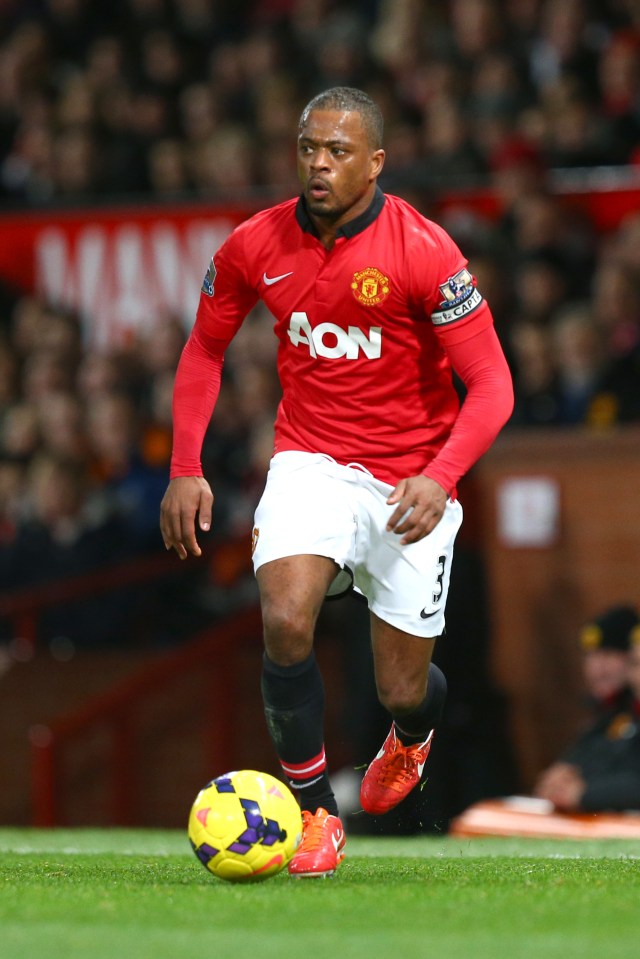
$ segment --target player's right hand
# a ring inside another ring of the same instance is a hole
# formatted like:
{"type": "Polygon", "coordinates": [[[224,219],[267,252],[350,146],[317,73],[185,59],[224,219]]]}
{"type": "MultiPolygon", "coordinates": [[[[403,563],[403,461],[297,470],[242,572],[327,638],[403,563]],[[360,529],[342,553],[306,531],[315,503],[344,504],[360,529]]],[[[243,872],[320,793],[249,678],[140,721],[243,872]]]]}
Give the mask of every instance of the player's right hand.
{"type": "Polygon", "coordinates": [[[185,560],[189,554],[198,557],[203,553],[196,539],[196,515],[200,530],[208,531],[211,525],[212,507],[214,497],[208,482],[201,475],[200,476],[178,477],[171,480],[163,498],[160,509],[160,528],[166,550],[174,549],[180,559],[185,560]]]}

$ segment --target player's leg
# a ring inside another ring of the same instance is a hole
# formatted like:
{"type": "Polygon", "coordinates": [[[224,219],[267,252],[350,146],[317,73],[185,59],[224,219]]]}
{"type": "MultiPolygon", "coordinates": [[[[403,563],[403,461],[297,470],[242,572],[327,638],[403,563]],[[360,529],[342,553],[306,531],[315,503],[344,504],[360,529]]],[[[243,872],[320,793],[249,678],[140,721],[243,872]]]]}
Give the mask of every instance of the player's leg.
{"type": "MultiPolygon", "coordinates": [[[[433,732],[441,717],[446,696],[446,683],[443,673],[430,661],[436,640],[445,630],[445,613],[454,543],[462,518],[460,503],[449,500],[442,518],[431,533],[416,543],[400,548],[396,539],[384,533],[370,539],[363,569],[356,567],[356,583],[367,596],[372,617],[372,639],[378,696],[391,714],[394,722],[383,746],[365,774],[361,788],[361,803],[364,810],[372,814],[384,814],[400,802],[419,781],[431,744],[433,732]]],[[[376,518],[376,529],[385,529],[387,505],[376,518]]]]}
{"type": "Polygon", "coordinates": [[[267,725],[286,778],[299,797],[303,813],[303,841],[288,870],[295,875],[326,875],[332,873],[343,856],[344,834],[328,776],[324,745],[324,686],[313,652],[315,622],[327,591],[343,589],[351,583],[356,524],[348,490],[336,464],[325,456],[294,451],[277,454],[271,462],[265,490],[255,513],[253,561],[261,596],[265,646],[262,687],[267,725]]]}
{"type": "Polygon", "coordinates": [[[397,726],[407,739],[422,741],[441,717],[446,691],[444,676],[431,660],[437,637],[431,638],[411,635],[371,614],[371,630],[376,686],[380,702],[388,710],[397,726]]]}
{"type": "Polygon", "coordinates": [[[316,621],[328,589],[337,574],[337,563],[325,556],[304,554],[283,557],[265,563],[256,570],[263,621],[265,649],[270,659],[281,667],[294,666],[306,659],[312,652],[316,621]]]}
{"type": "Polygon", "coordinates": [[[355,521],[342,481],[335,475],[336,465],[320,455],[286,451],[274,457],[255,517],[253,562],[259,587],[264,627],[265,652],[262,685],[268,728],[286,776],[299,795],[303,810],[325,805],[331,813],[338,813],[329,784],[323,746],[324,687],[313,652],[314,632],[317,618],[327,591],[344,579],[349,583],[355,521]]]}
{"type": "Polygon", "coordinates": [[[446,681],[442,672],[431,661],[436,639],[410,635],[372,614],[372,642],[377,691],[381,703],[390,713],[393,721],[390,731],[381,749],[365,773],[361,789],[361,802],[364,810],[372,814],[386,813],[401,801],[419,783],[430,748],[434,731],[442,715],[446,696],[446,681]]]}
{"type": "Polygon", "coordinates": [[[272,561],[260,566],[256,574],[260,592],[263,621],[265,650],[263,662],[262,690],[267,726],[286,779],[298,795],[303,813],[303,839],[298,851],[289,865],[289,872],[296,876],[322,876],[332,874],[342,858],[345,837],[328,774],[324,745],[324,686],[313,650],[314,629],[319,611],[327,591],[336,574],[336,564],[325,556],[297,555],[272,561]]]}
{"type": "Polygon", "coordinates": [[[263,659],[262,689],[267,725],[275,749],[287,779],[300,796],[301,806],[313,811],[320,805],[337,815],[337,809],[328,779],[324,749],[324,687],[313,649],[315,624],[327,590],[336,573],[335,563],[324,556],[300,555],[275,560],[262,565],[256,573],[259,588],[263,622],[265,652],[263,659]]]}

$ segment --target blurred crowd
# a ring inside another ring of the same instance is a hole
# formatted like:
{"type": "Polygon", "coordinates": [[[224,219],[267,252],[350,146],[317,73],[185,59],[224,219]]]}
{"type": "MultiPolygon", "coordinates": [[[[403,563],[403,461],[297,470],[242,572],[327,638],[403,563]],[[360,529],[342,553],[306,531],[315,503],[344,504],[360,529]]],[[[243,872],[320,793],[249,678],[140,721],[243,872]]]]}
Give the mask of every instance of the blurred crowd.
{"type": "Polygon", "coordinates": [[[209,198],[258,187],[269,193],[288,191],[292,181],[292,133],[302,105],[321,88],[344,84],[364,87],[381,103],[386,121],[387,173],[424,185],[472,182],[510,162],[514,152],[526,149],[547,167],[587,167],[640,162],[640,11],[635,0],[464,0],[114,0],[106,5],[83,0],[4,0],[0,5],[0,185],[4,197],[32,205],[67,197],[147,193],[160,197],[190,194],[209,198]]]}
{"type": "MultiPolygon", "coordinates": [[[[490,305],[514,374],[517,401],[510,427],[603,427],[640,420],[640,211],[631,210],[614,231],[601,236],[585,214],[552,189],[551,175],[561,169],[640,165],[640,6],[633,0],[441,0],[114,0],[106,5],[80,0],[0,0],[0,207],[28,209],[114,197],[149,200],[254,198],[268,203],[295,194],[295,129],[301,107],[320,89],[339,84],[361,85],[379,101],[385,114],[387,159],[382,187],[405,196],[430,216],[440,190],[489,184],[499,197],[500,217],[490,220],[454,205],[437,216],[460,244],[490,305]]],[[[0,292],[0,580],[4,588],[38,582],[55,572],[74,572],[160,547],[157,509],[166,484],[171,440],[171,395],[174,370],[188,331],[177,317],[161,316],[152,334],[106,353],[87,349],[78,316],[7,288],[0,292]]],[[[217,495],[216,528],[222,537],[248,531],[271,449],[273,414],[279,398],[271,317],[258,306],[229,349],[220,399],[204,451],[204,467],[217,495]]]]}
{"type": "MultiPolygon", "coordinates": [[[[3,591],[33,586],[55,578],[78,575],[139,556],[156,554],[163,548],[158,525],[160,501],[167,485],[171,444],[171,404],[174,373],[187,335],[180,321],[169,317],[125,348],[97,353],[84,347],[78,318],[31,297],[6,295],[0,327],[0,583],[3,591]]],[[[231,348],[214,422],[203,451],[203,465],[216,493],[216,538],[220,540],[248,533],[271,453],[274,415],[279,393],[275,371],[275,340],[266,313],[255,311],[231,348]]],[[[102,615],[102,625],[107,632],[114,624],[102,615]]]]}

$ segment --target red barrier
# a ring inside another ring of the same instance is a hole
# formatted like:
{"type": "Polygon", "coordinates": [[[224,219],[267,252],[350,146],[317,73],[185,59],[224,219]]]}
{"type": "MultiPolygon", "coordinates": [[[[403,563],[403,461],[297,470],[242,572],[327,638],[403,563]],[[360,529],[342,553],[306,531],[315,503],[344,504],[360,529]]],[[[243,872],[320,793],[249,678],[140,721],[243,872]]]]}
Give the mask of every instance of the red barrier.
{"type": "MultiPolygon", "coordinates": [[[[99,726],[107,727],[110,742],[107,769],[110,820],[117,825],[132,825],[140,802],[142,784],[137,781],[140,764],[136,717],[140,706],[178,679],[190,676],[214,662],[222,663],[225,671],[215,690],[215,715],[208,715],[202,725],[207,768],[231,768],[236,750],[236,718],[239,698],[234,687],[234,663],[246,640],[259,641],[261,619],[258,607],[250,607],[204,631],[178,649],[146,662],[141,670],[80,707],[46,725],[39,724],[30,728],[32,821],[35,826],[62,825],[65,820],[65,759],[70,746],[99,726]],[[215,737],[207,735],[206,730],[216,729],[215,737]]],[[[75,577],[46,583],[19,591],[0,593],[0,615],[10,621],[12,638],[20,647],[20,657],[28,660],[36,647],[39,616],[49,608],[127,587],[156,583],[170,577],[189,575],[193,561],[179,562],[174,553],[163,552],[75,577]]],[[[212,580],[230,587],[252,567],[245,537],[209,545],[198,564],[206,563],[212,580]]],[[[213,699],[202,702],[205,710],[213,709],[213,699]]]]}
{"type": "Polygon", "coordinates": [[[145,664],[139,671],[81,707],[45,726],[33,727],[30,734],[32,762],[31,790],[33,825],[41,828],[64,825],[65,752],[76,739],[98,724],[106,725],[110,731],[111,747],[107,770],[110,796],[110,819],[114,826],[133,825],[140,802],[142,785],[136,777],[138,762],[135,713],[141,702],[175,683],[177,677],[197,671],[214,660],[223,664],[224,671],[216,688],[215,738],[207,734],[214,724],[202,723],[205,748],[213,751],[208,760],[208,768],[228,769],[232,767],[236,753],[235,730],[236,701],[235,690],[228,678],[234,674],[234,657],[246,640],[255,640],[261,631],[261,617],[258,607],[252,607],[205,631],[180,649],[159,656],[154,662],[145,664]]]}
{"type": "Polygon", "coordinates": [[[123,588],[148,582],[166,575],[177,576],[187,571],[178,564],[174,553],[161,552],[144,558],[139,558],[126,563],[94,570],[85,574],[60,580],[53,580],[39,585],[0,594],[0,616],[6,618],[11,625],[12,638],[20,641],[26,649],[26,655],[35,648],[37,641],[37,630],[40,614],[46,609],[123,588]]]}

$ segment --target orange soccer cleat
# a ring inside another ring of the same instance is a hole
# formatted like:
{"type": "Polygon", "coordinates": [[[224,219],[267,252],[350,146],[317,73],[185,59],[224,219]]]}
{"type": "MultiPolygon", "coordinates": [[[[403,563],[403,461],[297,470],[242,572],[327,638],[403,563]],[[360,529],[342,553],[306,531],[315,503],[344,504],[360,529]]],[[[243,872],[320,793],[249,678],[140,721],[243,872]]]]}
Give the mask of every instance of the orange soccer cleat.
{"type": "Polygon", "coordinates": [[[324,877],[333,875],[337,867],[344,857],[344,849],[346,840],[343,825],[338,817],[330,814],[323,808],[319,808],[315,814],[303,810],[303,832],[302,839],[297,851],[288,866],[289,873],[296,877],[324,877]]]}
{"type": "Polygon", "coordinates": [[[380,815],[388,812],[407,796],[420,780],[430,749],[433,736],[433,729],[422,744],[404,746],[396,734],[394,724],[381,749],[366,771],[361,786],[360,799],[363,810],[371,815],[380,815]]]}

